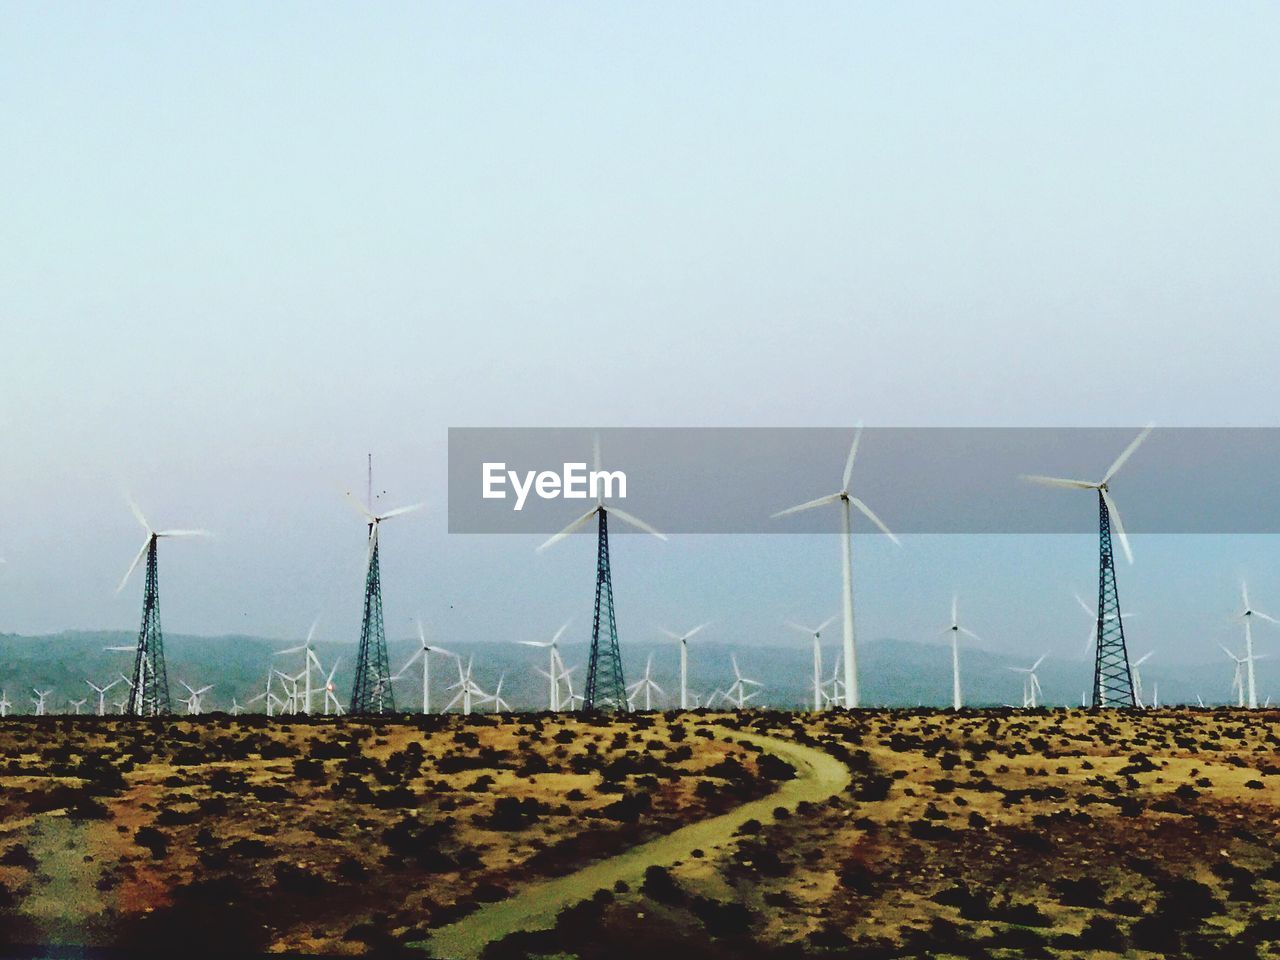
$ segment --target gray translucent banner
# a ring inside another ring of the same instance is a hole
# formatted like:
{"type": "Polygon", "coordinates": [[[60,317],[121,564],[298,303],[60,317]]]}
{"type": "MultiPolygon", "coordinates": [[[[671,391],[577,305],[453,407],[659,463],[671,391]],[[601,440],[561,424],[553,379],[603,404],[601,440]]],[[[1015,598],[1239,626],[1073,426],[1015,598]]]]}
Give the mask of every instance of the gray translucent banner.
{"type": "MultiPolygon", "coordinates": [[[[563,475],[566,462],[593,468],[593,438],[599,437],[602,469],[626,474],[626,496],[605,501],[666,533],[816,533],[839,531],[839,511],[834,504],[772,520],[776,511],[840,491],[854,428],[454,428],[449,430],[449,531],[457,533],[555,533],[595,506],[595,499],[541,498],[533,486],[517,512],[513,483],[490,484],[490,492],[505,491],[506,498],[484,498],[485,465],[502,463],[525,483],[530,471],[563,475]]],[[[865,428],[848,486],[895,533],[1085,533],[1098,530],[1098,494],[1093,490],[1044,486],[1020,478],[1031,473],[1098,483],[1142,428],[865,428]]],[[[1129,533],[1280,533],[1280,506],[1273,490],[1280,473],[1280,428],[1156,428],[1109,482],[1109,491],[1129,533]]],[[[875,527],[855,508],[854,531],[871,533],[875,527]]],[[[617,521],[610,532],[633,529],[617,521]]],[[[542,486],[549,493],[556,484],[547,477],[542,486]]]]}

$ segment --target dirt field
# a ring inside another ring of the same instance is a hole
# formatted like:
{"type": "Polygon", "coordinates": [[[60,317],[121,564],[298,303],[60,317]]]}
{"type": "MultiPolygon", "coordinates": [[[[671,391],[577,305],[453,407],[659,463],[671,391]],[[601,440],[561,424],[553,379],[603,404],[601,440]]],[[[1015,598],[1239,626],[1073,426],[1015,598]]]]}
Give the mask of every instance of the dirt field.
{"type": "Polygon", "coordinates": [[[95,718],[25,719],[0,723],[0,936],[8,942],[106,945],[212,955],[270,951],[330,954],[396,953],[490,904],[774,793],[797,772],[741,733],[814,747],[848,767],[851,779],[833,797],[737,820],[732,832],[695,850],[657,844],[653,866],[560,910],[551,930],[514,933],[488,947],[489,956],[653,957],[694,953],[707,957],[898,956],[1030,957],[1147,956],[1280,957],[1280,744],[1276,712],[1154,712],[1093,716],[1076,711],[965,713],[867,711],[817,716],[773,713],[640,715],[623,719],[539,716],[448,718],[371,723],[349,720],[284,723],[259,717],[141,723],[95,718]]]}

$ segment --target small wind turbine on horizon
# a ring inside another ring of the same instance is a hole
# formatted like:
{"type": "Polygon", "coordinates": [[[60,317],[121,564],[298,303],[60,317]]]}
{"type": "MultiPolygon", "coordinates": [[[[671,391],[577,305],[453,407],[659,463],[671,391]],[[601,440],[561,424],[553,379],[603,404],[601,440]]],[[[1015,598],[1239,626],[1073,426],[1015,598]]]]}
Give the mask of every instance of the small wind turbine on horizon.
{"type": "Polygon", "coordinates": [[[35,707],[35,716],[46,716],[46,705],[48,696],[52,693],[52,690],[41,691],[33,688],[34,697],[29,698],[35,707]]]}
{"type": "Polygon", "coordinates": [[[87,698],[77,700],[73,699],[69,700],[69,704],[73,706],[74,710],[74,715],[78,716],[81,712],[81,708],[88,702],[87,698]]]}
{"type": "Polygon", "coordinates": [[[1135,694],[1135,705],[1139,708],[1145,707],[1143,689],[1140,668],[1155,652],[1154,650],[1149,652],[1137,660],[1132,665],[1132,669],[1135,694]]]}
{"type": "Polygon", "coordinates": [[[561,710],[561,684],[567,680],[572,671],[566,670],[557,645],[570,624],[566,622],[555,633],[550,640],[542,641],[521,640],[516,642],[524,646],[547,649],[549,658],[547,670],[535,667],[535,672],[547,679],[549,687],[548,708],[553,714],[561,710]]]}
{"type": "Polygon", "coordinates": [[[746,677],[741,673],[736,658],[736,654],[731,654],[731,663],[735,679],[733,684],[721,695],[727,702],[731,703],[739,710],[744,709],[747,702],[761,692],[763,685],[760,681],[746,677]],[[748,693],[746,688],[751,685],[757,688],[748,693]]]}
{"type": "Polygon", "coordinates": [[[101,687],[88,680],[85,681],[95,692],[98,696],[97,716],[105,716],[105,696],[108,691],[123,681],[123,678],[119,677],[102,687],[101,687]]]}
{"type": "Polygon", "coordinates": [[[336,658],[326,679],[324,687],[325,693],[325,701],[324,712],[325,716],[331,715],[331,707],[333,715],[341,715],[345,712],[337,698],[334,680],[334,676],[341,658],[336,658]]]}
{"type": "Polygon", "coordinates": [[[1047,656],[1043,655],[1029,668],[1017,667],[1007,667],[1007,669],[1024,675],[1023,690],[1023,708],[1036,708],[1039,703],[1039,698],[1042,693],[1041,686],[1036,671],[1047,656]]]}
{"type": "Polygon", "coordinates": [[[311,672],[313,665],[318,671],[323,669],[313,647],[313,638],[318,625],[318,619],[311,624],[303,644],[274,652],[272,657],[291,655],[300,652],[304,652],[304,661],[303,670],[297,675],[303,679],[304,685],[300,712],[296,703],[293,713],[301,712],[307,715],[312,714],[312,689],[311,672]]]}
{"type": "Polygon", "coordinates": [[[871,509],[860,499],[851,495],[850,488],[853,468],[863,430],[860,424],[856,429],[844,469],[841,488],[838,492],[782,510],[771,516],[777,518],[832,504],[840,504],[842,523],[842,581],[844,684],[843,692],[845,708],[851,709],[859,706],[859,694],[854,622],[852,567],[852,523],[850,507],[854,506],[896,545],[900,545],[900,541],[871,509]]]}
{"type": "Polygon", "coordinates": [[[189,692],[189,698],[179,698],[179,702],[187,706],[187,715],[201,715],[203,706],[203,696],[214,687],[213,683],[196,690],[184,681],[178,681],[189,692]]]}
{"type": "Polygon", "coordinates": [[[0,718],[7,718],[9,710],[12,704],[7,697],[7,691],[0,691],[0,718]]]}
{"type": "Polygon", "coordinates": [[[651,673],[653,661],[653,652],[649,653],[643,677],[628,688],[628,702],[630,709],[635,709],[635,703],[642,692],[644,696],[644,710],[649,711],[653,710],[651,694],[655,692],[660,696],[666,696],[663,690],[652,680],[651,673]]]}
{"type": "Polygon", "coordinates": [[[420,641],[420,646],[398,672],[391,677],[392,681],[400,679],[417,660],[421,659],[422,709],[423,716],[430,713],[430,681],[429,662],[431,653],[436,653],[452,656],[456,655],[438,646],[434,647],[428,644],[422,622],[418,620],[416,625],[420,641]]]}
{"type": "Polygon", "coordinates": [[[1246,647],[1245,658],[1247,689],[1247,705],[1249,709],[1257,709],[1258,705],[1254,664],[1256,660],[1253,650],[1252,619],[1256,617],[1273,624],[1280,623],[1274,617],[1252,607],[1249,597],[1247,583],[1242,580],[1242,596],[1243,606],[1242,611],[1234,618],[1243,622],[1245,629],[1246,647]]]}
{"type": "Polygon", "coordinates": [[[688,688],[688,641],[705,628],[710,625],[710,622],[704,622],[681,635],[664,628],[659,628],[664,635],[678,642],[679,646],[680,676],[680,710],[686,710],[691,709],[688,688]]]}
{"type": "Polygon", "coordinates": [[[822,631],[838,618],[835,614],[816,627],[808,627],[794,621],[786,621],[787,626],[812,638],[813,675],[812,679],[813,707],[813,712],[820,712],[827,706],[822,675],[822,657],[820,640],[822,631]]]}

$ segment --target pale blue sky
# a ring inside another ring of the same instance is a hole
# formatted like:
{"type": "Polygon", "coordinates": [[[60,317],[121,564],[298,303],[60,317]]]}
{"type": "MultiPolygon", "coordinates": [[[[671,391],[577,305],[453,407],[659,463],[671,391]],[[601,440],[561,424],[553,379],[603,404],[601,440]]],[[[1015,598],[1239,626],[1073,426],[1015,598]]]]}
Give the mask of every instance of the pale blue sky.
{"type": "MultiPolygon", "coordinates": [[[[221,535],[209,544],[166,544],[161,579],[168,630],[296,634],[323,608],[337,637],[356,630],[362,527],[340,500],[372,449],[389,501],[428,500],[429,510],[385,533],[388,619],[447,615],[460,633],[503,638],[589,617],[591,548],[584,540],[537,559],[528,541],[444,536],[444,430],[457,425],[1130,425],[1273,425],[1280,354],[1280,135],[1271,116],[1280,97],[1280,10],[1269,4],[730,4],[7,4],[0,8],[0,434],[5,456],[0,483],[0,631],[135,625],[138,587],[111,594],[140,537],[118,491],[127,485],[159,524],[206,524],[221,535]]],[[[944,616],[953,584],[973,597],[975,628],[998,646],[1074,642],[1082,621],[1067,588],[1094,588],[1091,542],[1017,543],[915,539],[902,551],[860,544],[859,607],[866,636],[919,636],[944,616]]],[[[623,631],[718,616],[734,634],[763,639],[782,615],[819,619],[836,608],[836,541],[776,537],[625,541],[616,560],[623,631]]],[[[1139,564],[1121,573],[1121,594],[1145,610],[1149,644],[1198,650],[1230,610],[1241,569],[1280,607],[1276,541],[1137,538],[1139,564]]]]}

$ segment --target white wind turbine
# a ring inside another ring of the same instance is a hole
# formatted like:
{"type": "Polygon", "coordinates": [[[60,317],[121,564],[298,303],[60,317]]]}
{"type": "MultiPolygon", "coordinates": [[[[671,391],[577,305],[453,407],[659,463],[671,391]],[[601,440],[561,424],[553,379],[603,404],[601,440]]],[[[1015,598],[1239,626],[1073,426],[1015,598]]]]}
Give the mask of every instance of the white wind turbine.
{"type": "MultiPolygon", "coordinates": [[[[1085,654],[1096,644],[1098,628],[1098,618],[1097,611],[1089,605],[1079,593],[1072,594],[1076,601],[1085,614],[1090,618],[1091,628],[1089,636],[1084,647],[1085,654]]],[[[1108,621],[1132,619],[1140,614],[1121,611],[1117,613],[1108,613],[1104,619],[1108,621]]]]}
{"type": "Polygon", "coordinates": [[[1145,707],[1141,675],[1139,668],[1156,652],[1154,650],[1149,652],[1134,662],[1131,668],[1135,693],[1136,706],[1140,708],[1145,707]]]}
{"type": "Polygon", "coordinates": [[[837,492],[775,513],[776,518],[831,504],[839,504],[841,508],[842,525],[842,600],[843,610],[844,706],[851,709],[859,706],[859,696],[854,621],[851,548],[852,544],[852,525],[850,506],[854,506],[897,545],[901,542],[862,500],[850,495],[850,482],[862,431],[860,425],[856,430],[844,470],[841,489],[837,492]]]}
{"type": "Polygon", "coordinates": [[[323,670],[320,662],[314,651],[313,638],[318,625],[318,621],[313,621],[303,644],[274,652],[272,656],[284,656],[304,652],[304,665],[298,676],[304,683],[300,711],[296,702],[293,713],[301,712],[310,715],[312,711],[313,696],[311,671],[313,666],[318,670],[323,670]]]}
{"type": "Polygon", "coordinates": [[[232,705],[230,709],[231,716],[239,716],[244,711],[244,707],[238,702],[237,698],[233,696],[232,699],[232,705]]]}
{"type": "Polygon", "coordinates": [[[487,702],[492,698],[476,684],[472,678],[473,664],[473,658],[469,658],[467,665],[464,671],[460,657],[455,657],[459,673],[459,681],[445,689],[458,691],[454,697],[446,706],[443,712],[447,712],[455,706],[461,705],[463,715],[470,715],[474,704],[487,702]]]}
{"type": "Polygon", "coordinates": [[[958,638],[961,633],[980,642],[980,638],[971,630],[961,625],[958,620],[958,597],[953,595],[951,610],[951,623],[945,632],[950,633],[953,674],[953,710],[959,711],[962,707],[962,700],[958,648],[958,638]]]}
{"type": "Polygon", "coordinates": [[[821,634],[837,617],[832,616],[816,627],[808,627],[793,621],[787,621],[786,626],[812,637],[813,676],[812,680],[813,688],[813,712],[820,712],[825,706],[824,682],[821,675],[822,664],[820,640],[821,634]]]}
{"type": "Polygon", "coordinates": [[[1252,624],[1253,618],[1257,617],[1270,623],[1280,623],[1275,618],[1252,607],[1248,594],[1247,583],[1242,581],[1242,589],[1243,609],[1235,618],[1244,622],[1246,645],[1245,659],[1246,663],[1247,697],[1248,708],[1255,710],[1258,706],[1254,665],[1256,658],[1253,651],[1252,624]]]}
{"type": "Polygon", "coordinates": [[[840,678],[842,661],[842,654],[838,652],[836,657],[831,676],[822,686],[823,701],[826,706],[831,707],[839,706],[842,700],[843,690],[843,682],[840,678]]]}
{"type": "Polygon", "coordinates": [[[734,704],[738,710],[743,709],[748,701],[759,694],[763,686],[761,682],[744,676],[739,669],[735,654],[731,654],[731,662],[735,678],[734,683],[721,696],[727,701],[734,704]],[[748,693],[747,686],[753,686],[757,688],[748,693]]]}
{"type": "Polygon", "coordinates": [[[559,712],[561,708],[561,683],[567,681],[570,671],[566,670],[557,645],[570,624],[566,622],[556,632],[549,641],[532,641],[528,640],[516,641],[521,645],[530,647],[548,649],[548,670],[535,667],[535,672],[548,679],[549,689],[548,703],[550,712],[559,712]]]}
{"type": "Polygon", "coordinates": [[[9,709],[13,704],[7,699],[7,691],[0,691],[0,718],[7,718],[9,709]]]}
{"type": "Polygon", "coordinates": [[[1234,663],[1234,669],[1231,687],[1232,694],[1237,696],[1237,704],[1238,708],[1244,708],[1246,703],[1244,672],[1247,658],[1236,655],[1224,645],[1218,644],[1224,652],[1234,663]]]}
{"type": "Polygon", "coordinates": [[[184,681],[179,681],[182,686],[188,691],[190,697],[184,698],[178,698],[178,702],[187,705],[187,715],[199,715],[202,713],[203,701],[203,696],[214,687],[212,684],[204,686],[198,690],[193,688],[184,681]]]}
{"type": "Polygon", "coordinates": [[[85,681],[95,692],[98,696],[97,716],[105,716],[105,696],[108,691],[120,683],[123,680],[119,677],[103,687],[100,687],[91,681],[85,681]]]}
{"type": "Polygon", "coordinates": [[[646,663],[645,671],[641,679],[632,684],[627,690],[630,709],[634,709],[635,702],[640,694],[644,694],[644,710],[649,711],[653,710],[651,694],[655,692],[660,696],[666,696],[663,690],[651,679],[651,672],[653,660],[653,653],[651,652],[646,663]]]}
{"type": "Polygon", "coordinates": [[[505,679],[505,674],[501,674],[497,685],[493,694],[481,694],[480,698],[481,702],[492,704],[492,712],[497,713],[510,711],[510,706],[501,696],[501,692],[505,679]]]}
{"type": "Polygon", "coordinates": [[[688,656],[687,644],[690,639],[711,624],[706,621],[681,635],[660,627],[661,632],[680,644],[680,710],[687,710],[691,708],[687,682],[688,656]]]}
{"type": "Polygon", "coordinates": [[[430,684],[429,659],[432,652],[451,656],[455,655],[441,647],[428,645],[423,625],[419,619],[417,625],[420,641],[420,646],[398,672],[391,677],[392,681],[400,679],[417,660],[421,659],[422,711],[424,715],[430,713],[430,700],[429,696],[430,684]]]}
{"type": "Polygon", "coordinates": [[[35,707],[35,716],[46,716],[46,701],[52,690],[41,691],[33,688],[33,693],[37,696],[30,698],[35,707]]]}
{"type": "Polygon", "coordinates": [[[74,714],[78,716],[81,712],[81,710],[87,702],[87,698],[83,699],[77,700],[71,700],[67,701],[74,707],[74,714]]]}
{"type": "Polygon", "coordinates": [[[340,662],[340,657],[335,661],[325,681],[325,703],[324,712],[326,716],[330,715],[331,707],[334,715],[341,715],[344,711],[336,696],[334,681],[334,676],[340,662]]]}
{"type": "Polygon", "coordinates": [[[1023,691],[1023,708],[1037,708],[1039,697],[1042,692],[1039,680],[1036,671],[1046,657],[1042,655],[1030,668],[1014,667],[1007,667],[1011,671],[1024,674],[1023,691]]]}

